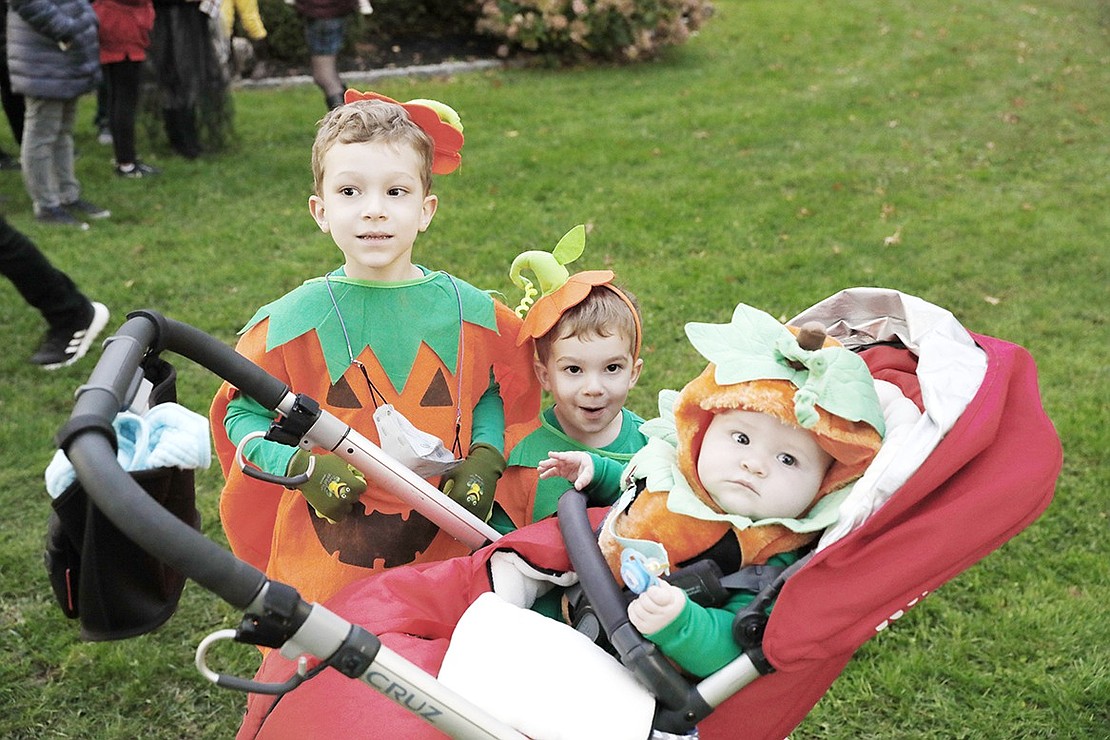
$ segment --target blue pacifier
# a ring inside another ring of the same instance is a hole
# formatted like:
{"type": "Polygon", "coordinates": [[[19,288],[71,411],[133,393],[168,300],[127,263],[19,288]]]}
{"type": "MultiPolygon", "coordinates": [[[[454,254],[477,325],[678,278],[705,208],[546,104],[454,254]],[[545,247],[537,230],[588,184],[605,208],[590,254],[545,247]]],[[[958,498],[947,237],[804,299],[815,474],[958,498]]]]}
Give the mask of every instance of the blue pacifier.
{"type": "Polygon", "coordinates": [[[647,558],[640,552],[627,548],[622,551],[620,573],[622,579],[627,587],[636,594],[641,594],[651,586],[659,583],[658,574],[665,570],[665,566],[656,560],[647,558]]]}

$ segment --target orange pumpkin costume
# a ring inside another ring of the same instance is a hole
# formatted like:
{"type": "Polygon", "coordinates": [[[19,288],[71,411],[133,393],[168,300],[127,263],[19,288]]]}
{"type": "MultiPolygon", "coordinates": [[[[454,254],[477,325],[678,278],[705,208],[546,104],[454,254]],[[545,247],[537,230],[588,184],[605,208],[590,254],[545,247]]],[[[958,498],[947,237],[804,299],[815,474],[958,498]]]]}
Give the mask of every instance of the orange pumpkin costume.
{"type": "Polygon", "coordinates": [[[625,539],[661,543],[668,562],[660,564],[673,569],[694,560],[730,536],[738,548],[741,566],[766,563],[772,556],[797,550],[817,538],[821,530],[805,522],[826,495],[842,489],[864,472],[881,445],[883,421],[869,374],[861,359],[842,349],[838,341],[819,335],[820,349],[807,350],[791,339],[799,330],[779,325],[772,317],[740,304],[730,325],[689,324],[686,331],[694,342],[690,327],[704,327],[698,348],[712,362],[677,394],[663,392],[660,403],[673,396],[673,425],[652,421],[641,429],[654,439],[631,462],[625,476],[647,486],[633,497],[629,493],[610,511],[598,541],[615,577],[619,578],[625,539]],[[833,460],[805,517],[791,521],[730,519],[701,484],[696,468],[702,441],[714,415],[734,408],[768,414],[790,426],[809,430],[833,460]],[[695,502],[680,505],[672,489],[656,482],[677,483],[695,502]],[[712,361],[726,357],[753,370],[722,368],[712,361]],[[839,354],[826,354],[834,346],[839,354]]]}
{"type": "MultiPolygon", "coordinates": [[[[468,450],[475,432],[473,410],[495,381],[504,404],[504,448],[506,452],[536,425],[540,395],[532,364],[532,346],[515,344],[521,321],[509,308],[464,282],[439,271],[410,282],[382,284],[336,277],[312,280],[259,311],[245,329],[237,348],[239,352],[376,443],[378,438],[372,415],[377,403],[390,403],[416,426],[453,446],[458,415],[460,449],[468,450]],[[363,365],[367,377],[351,359],[348,351],[363,365]],[[340,308],[344,322],[335,325],[340,308]]],[[[295,586],[308,601],[322,601],[348,583],[385,568],[444,559],[467,552],[463,546],[410,507],[370,485],[349,516],[334,524],[317,517],[300,492],[245,476],[234,461],[235,445],[223,423],[239,392],[225,383],[214,399],[210,415],[217,453],[227,481],[221,495],[220,516],[234,554],[279,580],[295,586]]]]}

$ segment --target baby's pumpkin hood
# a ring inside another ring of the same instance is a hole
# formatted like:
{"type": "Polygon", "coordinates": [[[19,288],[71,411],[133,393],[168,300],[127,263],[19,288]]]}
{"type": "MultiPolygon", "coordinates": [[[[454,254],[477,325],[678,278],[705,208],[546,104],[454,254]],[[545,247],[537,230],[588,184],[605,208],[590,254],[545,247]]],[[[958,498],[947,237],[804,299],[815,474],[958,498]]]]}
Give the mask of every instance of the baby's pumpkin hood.
{"type": "Polygon", "coordinates": [[[884,429],[882,413],[871,376],[861,358],[826,336],[820,327],[809,327],[804,331],[784,326],[767,314],[740,303],[728,325],[690,323],[685,329],[692,343],[710,362],[703,372],[684,387],[674,402],[678,468],[697,497],[713,510],[723,514],[700,483],[696,468],[702,442],[713,415],[729,410],[744,410],[770,414],[785,424],[814,433],[820,446],[834,458],[813,502],[859,478],[877,453],[884,429]]]}

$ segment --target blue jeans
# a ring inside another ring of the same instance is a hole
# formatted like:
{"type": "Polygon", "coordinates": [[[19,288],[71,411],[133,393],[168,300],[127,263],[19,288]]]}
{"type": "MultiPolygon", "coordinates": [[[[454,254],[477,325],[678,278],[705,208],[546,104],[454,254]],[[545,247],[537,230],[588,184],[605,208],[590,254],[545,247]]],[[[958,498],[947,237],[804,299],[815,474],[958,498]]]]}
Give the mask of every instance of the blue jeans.
{"type": "Polygon", "coordinates": [[[57,100],[26,96],[26,108],[21,153],[22,175],[36,215],[47,209],[77,200],[80,194],[80,187],[74,171],[74,155],[73,132],[77,109],[77,99],[57,100]]]}
{"type": "Polygon", "coordinates": [[[324,19],[310,18],[305,18],[305,39],[311,56],[336,56],[342,48],[347,21],[346,17],[324,19]]]}

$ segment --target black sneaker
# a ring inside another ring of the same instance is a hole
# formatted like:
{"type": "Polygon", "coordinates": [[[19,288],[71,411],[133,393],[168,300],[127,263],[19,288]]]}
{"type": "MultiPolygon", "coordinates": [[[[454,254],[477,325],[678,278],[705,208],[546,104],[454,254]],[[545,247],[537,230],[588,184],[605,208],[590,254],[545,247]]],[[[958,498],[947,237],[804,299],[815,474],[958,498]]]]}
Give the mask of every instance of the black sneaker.
{"type": "Polygon", "coordinates": [[[76,213],[91,219],[105,219],[110,217],[111,213],[108,209],[102,208],[88,201],[79,198],[71,202],[63,204],[62,207],[71,213],[76,213]]]}
{"type": "Polygon", "coordinates": [[[144,178],[161,174],[161,169],[144,163],[140,161],[137,161],[127,166],[115,165],[115,171],[118,176],[124,178],[144,178]]]}
{"type": "Polygon", "coordinates": [[[97,302],[92,302],[93,316],[88,325],[74,329],[49,329],[38,349],[31,358],[31,362],[47,370],[53,370],[73,364],[85,355],[92,343],[108,323],[110,313],[106,306],[97,302]]]}
{"type": "Polygon", "coordinates": [[[89,230],[89,224],[75,217],[62,206],[44,207],[35,217],[38,222],[46,224],[75,227],[81,230],[89,230]]]}

